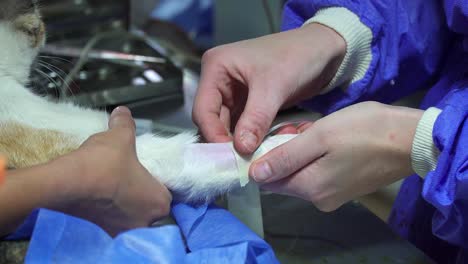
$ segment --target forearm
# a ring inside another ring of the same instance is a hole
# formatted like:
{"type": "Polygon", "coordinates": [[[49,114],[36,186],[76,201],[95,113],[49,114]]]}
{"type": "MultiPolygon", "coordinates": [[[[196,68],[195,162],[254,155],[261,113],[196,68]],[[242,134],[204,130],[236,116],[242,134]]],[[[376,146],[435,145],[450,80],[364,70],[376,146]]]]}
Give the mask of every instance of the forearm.
{"type": "Polygon", "coordinates": [[[28,168],[9,171],[6,176],[5,182],[0,188],[0,222],[0,235],[6,235],[15,230],[31,212],[34,208],[48,208],[52,209],[59,208],[69,190],[62,185],[63,178],[70,176],[70,173],[76,173],[77,170],[70,169],[71,162],[64,159],[53,161],[49,163],[28,168]]]}

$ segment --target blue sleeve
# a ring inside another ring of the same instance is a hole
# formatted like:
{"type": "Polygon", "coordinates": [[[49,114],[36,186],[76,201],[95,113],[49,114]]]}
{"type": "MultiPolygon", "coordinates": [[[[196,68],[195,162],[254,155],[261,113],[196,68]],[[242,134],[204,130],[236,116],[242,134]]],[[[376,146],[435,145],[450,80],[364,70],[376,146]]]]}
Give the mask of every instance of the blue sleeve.
{"type": "Polygon", "coordinates": [[[465,83],[465,89],[462,88],[453,90],[446,96],[441,106],[439,106],[442,110],[434,125],[433,134],[433,138],[436,145],[440,152],[436,169],[428,174],[425,179],[422,194],[425,200],[434,206],[436,210],[432,220],[432,229],[434,234],[442,239],[456,245],[466,247],[468,244],[468,125],[467,121],[468,111],[468,83],[465,83]]]}
{"type": "Polygon", "coordinates": [[[308,107],[326,114],[355,103],[363,101],[376,100],[385,103],[390,103],[419,89],[426,88],[432,84],[433,79],[440,71],[453,34],[448,30],[443,7],[444,2],[432,0],[303,0],[290,0],[285,5],[283,21],[283,29],[287,30],[299,27],[319,10],[328,7],[344,7],[356,14],[360,19],[362,23],[370,28],[373,35],[371,46],[372,58],[370,65],[364,77],[350,85],[345,91],[338,89],[315,98],[305,103],[308,107]]]}
{"type": "Polygon", "coordinates": [[[444,0],[444,8],[446,16],[447,23],[450,29],[456,33],[461,34],[467,36],[468,34],[468,2],[465,0],[444,0]]]}

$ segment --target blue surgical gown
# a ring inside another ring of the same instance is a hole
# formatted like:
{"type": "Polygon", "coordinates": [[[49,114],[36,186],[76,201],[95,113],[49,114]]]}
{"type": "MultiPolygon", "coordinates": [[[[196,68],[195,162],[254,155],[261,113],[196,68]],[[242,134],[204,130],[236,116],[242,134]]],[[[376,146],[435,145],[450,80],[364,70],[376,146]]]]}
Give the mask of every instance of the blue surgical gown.
{"type": "Polygon", "coordinates": [[[467,122],[468,104],[468,0],[297,0],[290,0],[285,4],[283,29],[287,30],[299,27],[319,10],[328,7],[344,7],[356,14],[364,25],[371,29],[373,39],[371,44],[372,60],[364,77],[350,85],[346,90],[336,89],[328,93],[307,101],[303,105],[326,114],[361,101],[376,100],[385,103],[390,103],[418,90],[430,88],[421,105],[421,109],[436,107],[442,110],[434,125],[433,134],[434,143],[440,151],[436,169],[432,171],[423,179],[417,175],[409,176],[402,186],[388,222],[395,232],[408,239],[427,254],[439,263],[468,263],[468,126],[467,122]]]}

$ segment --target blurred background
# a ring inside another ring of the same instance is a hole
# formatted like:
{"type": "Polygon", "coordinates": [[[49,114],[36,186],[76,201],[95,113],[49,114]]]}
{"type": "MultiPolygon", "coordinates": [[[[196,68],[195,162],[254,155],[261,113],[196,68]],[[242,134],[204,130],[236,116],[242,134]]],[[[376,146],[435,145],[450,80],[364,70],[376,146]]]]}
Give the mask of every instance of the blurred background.
{"type": "Polygon", "coordinates": [[[79,104],[109,110],[118,105],[128,105],[139,118],[163,121],[156,127],[164,133],[179,132],[183,129],[195,129],[190,120],[191,105],[198,81],[201,57],[206,50],[214,46],[260,36],[279,31],[281,18],[282,0],[234,1],[187,0],[42,0],[41,11],[47,26],[47,45],[43,48],[32,73],[32,89],[36,92],[55,100],[69,100],[79,104]]]}
{"type": "Polygon", "coordinates": [[[64,99],[73,95],[75,101],[100,107],[147,99],[154,96],[149,94],[118,98],[100,98],[96,91],[117,90],[116,86],[142,86],[161,83],[166,89],[180,77],[180,70],[188,69],[195,73],[199,71],[201,54],[213,46],[259,36],[278,31],[280,26],[282,0],[256,1],[245,1],[181,0],[176,1],[162,0],[121,0],[117,1],[101,0],[45,0],[41,2],[43,16],[47,25],[48,37],[47,45],[41,53],[41,72],[35,71],[33,76],[38,84],[38,92],[64,99]],[[66,65],[67,61],[74,63],[73,67],[66,65]],[[39,82],[45,74],[48,78],[39,82]],[[53,56],[63,59],[61,64],[56,57],[53,56]],[[144,55],[139,57],[131,55],[144,55]]]}

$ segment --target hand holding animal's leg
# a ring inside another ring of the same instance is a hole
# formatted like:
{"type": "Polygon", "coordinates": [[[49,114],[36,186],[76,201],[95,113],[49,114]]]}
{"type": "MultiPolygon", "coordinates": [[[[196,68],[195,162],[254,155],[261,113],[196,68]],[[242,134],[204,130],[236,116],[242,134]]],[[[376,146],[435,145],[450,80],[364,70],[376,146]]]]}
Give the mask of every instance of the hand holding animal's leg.
{"type": "Polygon", "coordinates": [[[136,156],[134,127],[129,113],[121,112],[114,115],[110,123],[110,130],[93,136],[84,143],[78,150],[47,163],[29,168],[10,171],[4,186],[0,190],[0,211],[4,212],[0,217],[0,234],[5,234],[14,229],[33,208],[48,208],[61,211],[93,221],[112,234],[116,234],[121,231],[132,228],[148,226],[158,219],[168,214],[171,197],[166,188],[151,176],[138,160],[136,156]]]}

